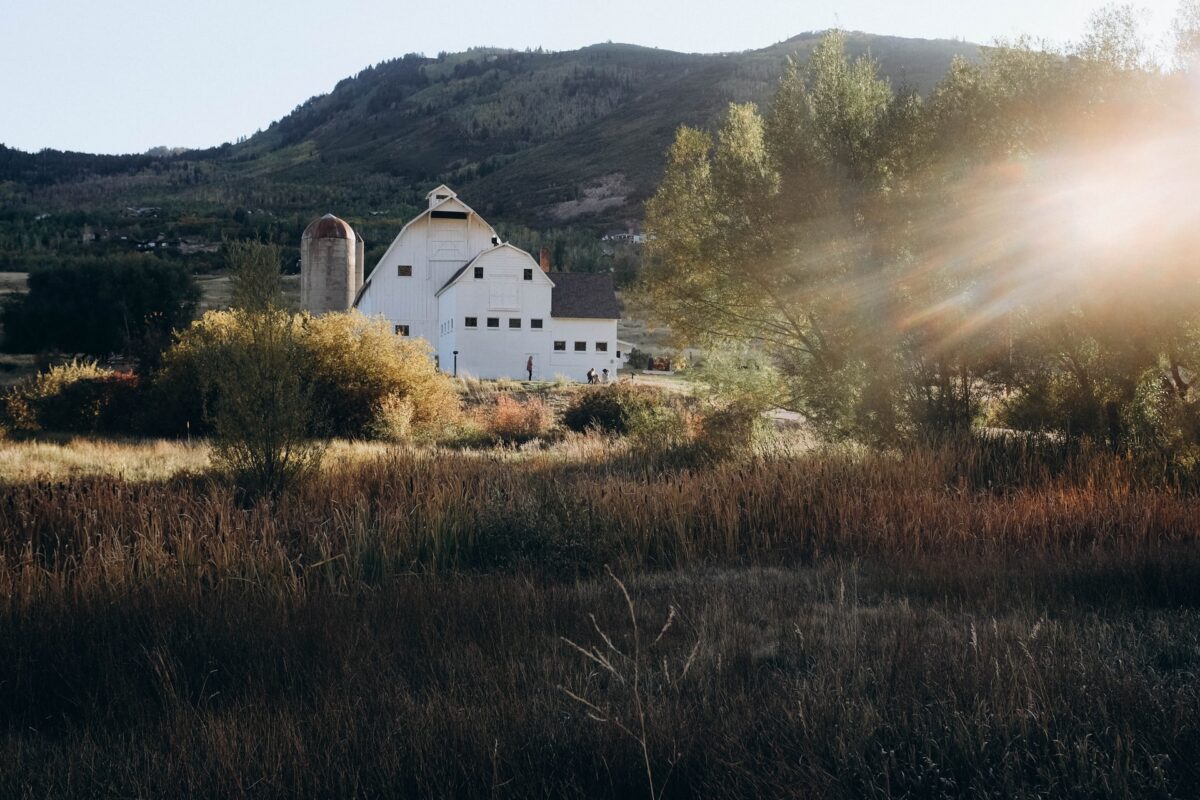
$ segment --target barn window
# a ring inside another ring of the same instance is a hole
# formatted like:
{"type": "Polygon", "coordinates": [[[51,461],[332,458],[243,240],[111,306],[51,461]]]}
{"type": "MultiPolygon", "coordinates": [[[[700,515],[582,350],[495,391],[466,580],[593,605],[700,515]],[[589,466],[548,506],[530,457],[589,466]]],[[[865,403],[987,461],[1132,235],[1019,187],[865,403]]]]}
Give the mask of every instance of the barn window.
{"type": "Polygon", "coordinates": [[[474,277],[476,279],[482,279],[484,276],[484,267],[475,267],[473,271],[474,277]]]}
{"type": "Polygon", "coordinates": [[[533,271],[530,267],[523,270],[523,279],[526,281],[532,281],[533,275],[533,271]]]}
{"type": "Polygon", "coordinates": [[[477,328],[477,317],[465,317],[464,322],[465,327],[470,328],[477,328]]]}
{"type": "Polygon", "coordinates": [[[409,336],[409,325],[401,324],[396,324],[394,327],[394,331],[395,335],[402,336],[406,337],[409,336]]]}
{"type": "Polygon", "coordinates": [[[509,318],[509,329],[521,329],[521,318],[509,318]]]}
{"type": "Polygon", "coordinates": [[[531,319],[530,324],[532,329],[543,329],[543,319],[531,319]]]}
{"type": "Polygon", "coordinates": [[[577,352],[586,352],[586,342],[582,341],[575,341],[574,346],[574,350],[577,352]]]}
{"type": "Polygon", "coordinates": [[[412,277],[412,265],[397,265],[397,273],[398,277],[412,277]]]}
{"type": "Polygon", "coordinates": [[[488,317],[486,323],[488,328],[499,328],[499,318],[492,318],[488,317]]]}
{"type": "Polygon", "coordinates": [[[553,344],[553,349],[556,351],[566,351],[566,341],[555,341],[553,344]]]}
{"type": "Polygon", "coordinates": [[[608,352],[608,342],[595,342],[595,352],[608,352]]]}

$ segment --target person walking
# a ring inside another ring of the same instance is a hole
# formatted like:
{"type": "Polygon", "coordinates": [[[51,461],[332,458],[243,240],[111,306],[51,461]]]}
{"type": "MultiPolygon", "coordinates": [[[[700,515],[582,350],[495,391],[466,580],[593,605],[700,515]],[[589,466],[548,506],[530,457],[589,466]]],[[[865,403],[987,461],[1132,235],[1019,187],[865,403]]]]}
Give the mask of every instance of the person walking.
{"type": "Polygon", "coordinates": [[[526,369],[528,376],[528,380],[531,381],[533,380],[533,374],[534,364],[533,357],[534,356],[530,355],[527,360],[526,369]]]}
{"type": "Polygon", "coordinates": [[[586,374],[587,382],[590,385],[597,383],[597,376],[596,372],[594,368],[590,368],[586,374]]]}
{"type": "Polygon", "coordinates": [[[609,381],[609,370],[606,368],[602,369],[602,373],[600,382],[603,384],[607,384],[609,381]]]}

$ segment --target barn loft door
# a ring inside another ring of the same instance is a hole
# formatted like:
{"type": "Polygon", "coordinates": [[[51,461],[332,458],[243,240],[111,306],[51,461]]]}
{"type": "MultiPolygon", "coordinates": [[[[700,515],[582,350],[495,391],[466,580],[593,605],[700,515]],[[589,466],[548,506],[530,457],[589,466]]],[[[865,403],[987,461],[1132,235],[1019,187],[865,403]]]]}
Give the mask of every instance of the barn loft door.
{"type": "Polygon", "coordinates": [[[431,228],[428,238],[428,257],[431,262],[465,262],[467,258],[466,250],[467,238],[467,224],[466,220],[448,219],[431,219],[431,228]]]}

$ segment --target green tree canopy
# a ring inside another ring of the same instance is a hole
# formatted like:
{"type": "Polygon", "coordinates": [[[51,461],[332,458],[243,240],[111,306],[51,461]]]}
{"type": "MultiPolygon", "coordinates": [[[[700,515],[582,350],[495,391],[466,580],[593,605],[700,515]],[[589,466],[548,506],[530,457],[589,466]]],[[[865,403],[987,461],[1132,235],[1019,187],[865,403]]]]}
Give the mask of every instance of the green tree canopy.
{"type": "Polygon", "coordinates": [[[186,267],[147,256],[95,260],[81,260],[35,270],[29,274],[28,292],[11,299],[2,310],[5,351],[23,353],[53,351],[104,357],[118,352],[153,361],[170,340],[171,331],[185,326],[194,317],[200,294],[194,278],[186,267]]]}

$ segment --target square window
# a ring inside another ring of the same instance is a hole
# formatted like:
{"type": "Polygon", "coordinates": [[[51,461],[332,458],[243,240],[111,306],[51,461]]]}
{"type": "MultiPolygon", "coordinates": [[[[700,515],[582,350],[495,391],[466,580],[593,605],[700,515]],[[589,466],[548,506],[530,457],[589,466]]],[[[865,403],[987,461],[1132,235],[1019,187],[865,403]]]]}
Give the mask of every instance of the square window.
{"type": "Polygon", "coordinates": [[[595,352],[608,352],[608,342],[595,342],[595,352]]]}
{"type": "Polygon", "coordinates": [[[521,318],[510,318],[508,327],[511,329],[521,329],[521,318]]]}
{"type": "Polygon", "coordinates": [[[484,276],[484,267],[475,267],[473,273],[475,279],[482,279],[484,276]]]}
{"type": "Polygon", "coordinates": [[[409,325],[399,324],[394,325],[394,331],[395,335],[402,336],[406,337],[409,336],[409,325]]]}
{"type": "Polygon", "coordinates": [[[586,342],[582,341],[576,341],[574,344],[574,350],[577,352],[586,352],[586,342]]]}
{"type": "Polygon", "coordinates": [[[487,318],[486,324],[488,328],[499,328],[499,318],[487,318]]]}
{"type": "Polygon", "coordinates": [[[529,268],[523,269],[523,279],[526,281],[532,281],[533,274],[533,270],[529,268]]]}
{"type": "Polygon", "coordinates": [[[531,319],[530,322],[531,328],[536,329],[543,329],[543,319],[531,319]]]}
{"type": "Polygon", "coordinates": [[[566,351],[566,341],[555,341],[553,344],[553,349],[556,351],[566,351]]]}
{"type": "Polygon", "coordinates": [[[477,328],[477,317],[465,317],[464,322],[465,327],[470,328],[477,328]]]}
{"type": "Polygon", "coordinates": [[[413,268],[412,265],[397,265],[397,273],[398,277],[411,277],[413,268]]]}

